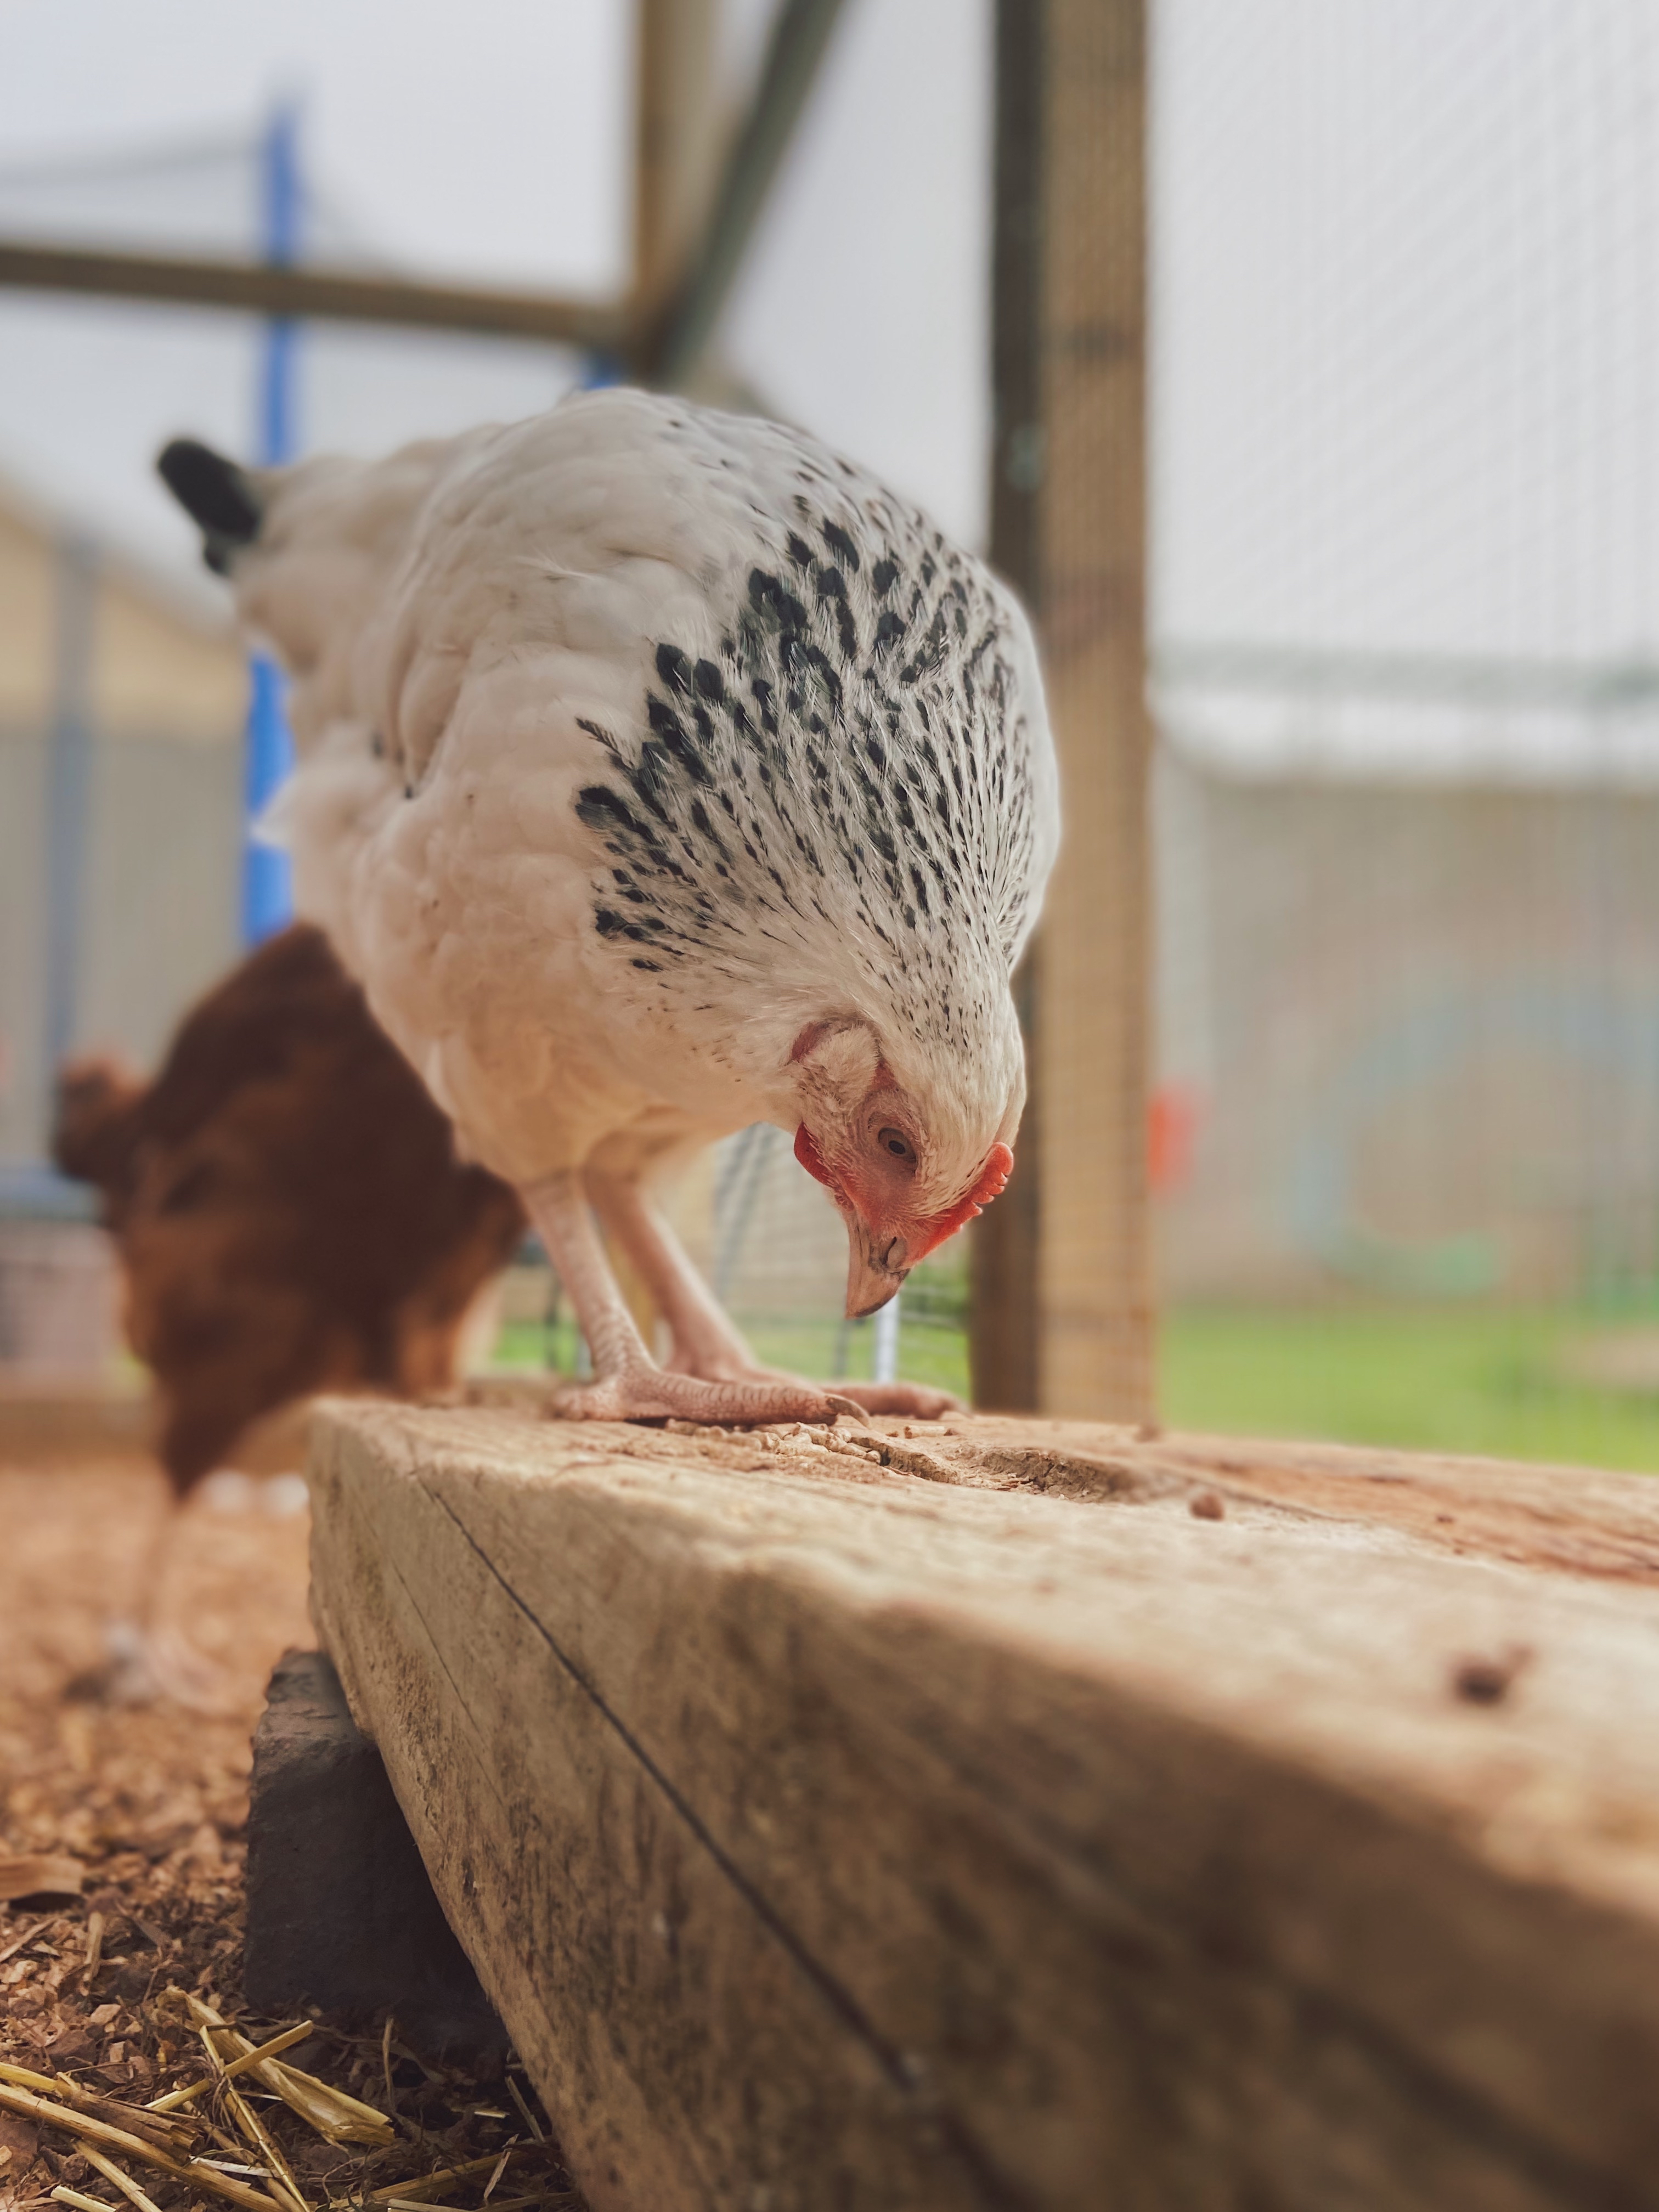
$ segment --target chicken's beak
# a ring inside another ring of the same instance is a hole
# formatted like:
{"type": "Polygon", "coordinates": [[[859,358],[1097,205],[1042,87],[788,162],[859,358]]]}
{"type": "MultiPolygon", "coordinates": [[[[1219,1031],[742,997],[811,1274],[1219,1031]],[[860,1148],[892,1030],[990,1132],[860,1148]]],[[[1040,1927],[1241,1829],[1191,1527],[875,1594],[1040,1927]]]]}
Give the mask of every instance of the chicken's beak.
{"type": "Polygon", "coordinates": [[[907,1239],[890,1231],[872,1231],[861,1219],[848,1220],[849,1263],[845,1311],[849,1319],[866,1317],[886,1304],[897,1292],[908,1272],[907,1239]]]}

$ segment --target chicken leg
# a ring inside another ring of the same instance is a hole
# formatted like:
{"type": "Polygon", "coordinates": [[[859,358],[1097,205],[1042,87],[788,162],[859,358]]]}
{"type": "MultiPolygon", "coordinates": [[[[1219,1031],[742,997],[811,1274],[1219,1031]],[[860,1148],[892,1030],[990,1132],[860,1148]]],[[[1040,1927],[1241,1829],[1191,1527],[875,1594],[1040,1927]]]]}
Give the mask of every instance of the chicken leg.
{"type": "Polygon", "coordinates": [[[112,1703],[128,1706],[167,1701],[205,1716],[224,1715],[236,1709],[229,1675],[191,1644],[173,1617],[168,1601],[169,1571],[175,1556],[183,1510],[179,1501],[169,1496],[153,1532],[140,1571],[137,1618],[109,1620],[105,1630],[106,1663],[100,1682],[101,1693],[112,1703]]]}
{"type": "MultiPolygon", "coordinates": [[[[605,1261],[580,1174],[568,1170],[524,1188],[520,1194],[573,1304],[589,1347],[595,1375],[592,1382],[565,1384],[555,1398],[556,1411],[568,1418],[619,1420],[668,1417],[714,1424],[795,1420],[830,1421],[840,1408],[832,1395],[814,1385],[785,1375],[763,1378],[750,1364],[747,1378],[720,1378],[664,1370],[651,1358],[605,1261]]],[[[669,1316],[678,1347],[690,1336],[693,1352],[707,1352],[716,1361],[733,1348],[741,1361],[747,1352],[697,1285],[698,1311],[684,1302],[679,1322],[669,1316]]],[[[647,1237],[635,1261],[655,1294],[661,1244],[647,1237]]]]}
{"type": "MultiPolygon", "coordinates": [[[[635,1177],[611,1175],[589,1168],[581,1177],[587,1194],[608,1232],[627,1254],[656,1302],[672,1334],[671,1371],[720,1386],[780,1390],[828,1399],[823,1387],[758,1364],[684,1250],[673,1230],[635,1177]]],[[[834,1393],[863,1410],[930,1419],[958,1407],[947,1393],[906,1383],[836,1383],[834,1393]]],[[[823,1418],[792,1412],[782,1415],[689,1416],[717,1419],[823,1418]]]]}

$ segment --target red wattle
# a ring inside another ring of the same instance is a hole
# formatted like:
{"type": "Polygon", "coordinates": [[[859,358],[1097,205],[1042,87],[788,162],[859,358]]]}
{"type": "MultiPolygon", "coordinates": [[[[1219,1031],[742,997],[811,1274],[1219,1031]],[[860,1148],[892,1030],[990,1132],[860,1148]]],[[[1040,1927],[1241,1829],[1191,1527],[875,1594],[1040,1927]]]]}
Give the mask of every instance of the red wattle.
{"type": "Polygon", "coordinates": [[[827,1187],[835,1188],[832,1178],[824,1164],[817,1146],[807,1127],[803,1123],[798,1127],[793,1146],[794,1155],[801,1165],[816,1179],[827,1187]]]}

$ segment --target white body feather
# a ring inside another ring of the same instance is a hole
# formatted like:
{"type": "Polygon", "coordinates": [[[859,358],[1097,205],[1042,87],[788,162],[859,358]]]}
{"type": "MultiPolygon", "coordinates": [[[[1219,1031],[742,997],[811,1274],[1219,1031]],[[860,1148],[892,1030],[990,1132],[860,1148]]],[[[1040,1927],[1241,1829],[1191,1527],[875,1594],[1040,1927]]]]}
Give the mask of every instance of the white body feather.
{"type": "Polygon", "coordinates": [[[879,486],[796,433],[633,392],[578,396],[544,417],[362,465],[319,461],[271,481],[266,525],[234,569],[240,611],[289,665],[301,765],[276,812],[294,857],[298,908],[325,927],[477,1158],[522,1186],[594,1157],[620,1167],[762,1119],[793,1126],[788,1052],[803,1024],[839,1012],[867,1019],[891,1062],[971,1129],[1017,1119],[1024,1081],[1006,980],[1034,920],[1058,834],[1054,763],[1024,617],[988,573],[879,486]]]}

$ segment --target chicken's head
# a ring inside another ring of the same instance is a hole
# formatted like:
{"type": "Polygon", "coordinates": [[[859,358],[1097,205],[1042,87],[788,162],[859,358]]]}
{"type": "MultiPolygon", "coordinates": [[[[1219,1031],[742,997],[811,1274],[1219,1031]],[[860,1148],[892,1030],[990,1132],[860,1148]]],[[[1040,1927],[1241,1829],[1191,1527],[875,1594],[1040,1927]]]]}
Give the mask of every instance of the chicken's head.
{"type": "Polygon", "coordinates": [[[866,1021],[854,1017],[811,1023],[796,1037],[790,1058],[799,1120],[793,1150],[801,1164],[829,1189],[847,1224],[850,1253],[846,1310],[852,1318],[872,1314],[894,1297],[911,1268],[972,1218],[1003,1189],[1014,1164],[1009,1140],[1017,1127],[1024,1091],[1023,1071],[1017,1063],[1003,1097],[973,1112],[957,1092],[942,1098],[936,1085],[922,1079],[908,1082],[890,1066],[876,1033],[866,1021]]]}

